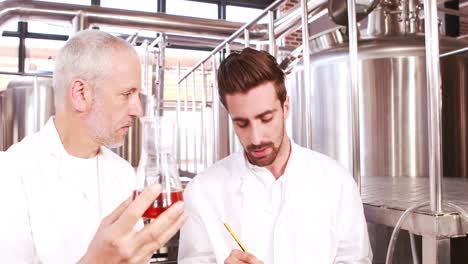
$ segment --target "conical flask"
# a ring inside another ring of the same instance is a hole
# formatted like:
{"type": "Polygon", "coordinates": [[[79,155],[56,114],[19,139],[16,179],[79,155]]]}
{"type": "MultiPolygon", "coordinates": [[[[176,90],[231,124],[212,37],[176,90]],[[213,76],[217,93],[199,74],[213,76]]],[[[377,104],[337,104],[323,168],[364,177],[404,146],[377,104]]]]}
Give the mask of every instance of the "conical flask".
{"type": "Polygon", "coordinates": [[[142,148],[141,155],[137,171],[137,179],[134,197],[140,193],[145,187],[157,182],[161,185],[162,191],[160,195],[146,211],[143,216],[145,218],[156,218],[174,203],[183,199],[183,188],[179,177],[178,168],[173,154],[175,142],[174,133],[174,122],[170,119],[162,117],[142,117],[140,120],[142,127],[142,148]]]}

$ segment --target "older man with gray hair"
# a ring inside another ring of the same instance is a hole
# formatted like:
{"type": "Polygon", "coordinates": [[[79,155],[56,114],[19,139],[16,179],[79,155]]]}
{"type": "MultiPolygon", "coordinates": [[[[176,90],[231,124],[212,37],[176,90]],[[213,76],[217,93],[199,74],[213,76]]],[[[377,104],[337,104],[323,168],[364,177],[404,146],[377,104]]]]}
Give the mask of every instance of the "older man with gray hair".
{"type": "Polygon", "coordinates": [[[177,203],[149,225],[141,226],[141,216],[161,191],[158,185],[148,187],[133,202],[130,196],[135,185],[133,167],[104,146],[113,147],[121,145],[135,118],[143,114],[138,94],[141,86],[141,67],[138,55],[127,42],[106,33],[89,29],[73,36],[58,53],[54,73],[54,85],[56,113],[38,133],[27,137],[7,150],[0,159],[0,197],[2,213],[0,220],[0,257],[4,263],[141,263],[148,261],[153,253],[174,235],[186,219],[183,202],[177,203]]]}

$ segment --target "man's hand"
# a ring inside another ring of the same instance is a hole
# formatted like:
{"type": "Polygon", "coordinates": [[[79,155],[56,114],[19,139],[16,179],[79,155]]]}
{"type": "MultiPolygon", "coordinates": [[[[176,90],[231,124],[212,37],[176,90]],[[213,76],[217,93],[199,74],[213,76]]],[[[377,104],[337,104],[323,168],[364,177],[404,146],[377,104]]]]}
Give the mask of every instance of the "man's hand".
{"type": "Polygon", "coordinates": [[[249,253],[238,250],[233,250],[227,259],[225,260],[224,264],[239,264],[237,263],[244,264],[263,264],[263,262],[259,260],[253,255],[249,253]]]}
{"type": "Polygon", "coordinates": [[[90,244],[86,253],[82,258],[79,263],[83,264],[90,263],[147,263],[154,252],[165,244],[180,228],[188,217],[184,212],[184,206],[183,202],[178,202],[173,205],[157,218],[140,230],[134,230],[134,227],[141,218],[143,214],[160,193],[160,185],[153,185],[144,189],[142,193],[138,195],[133,202],[131,197],[125,201],[109,215],[103,219],[93,239],[90,244]]]}

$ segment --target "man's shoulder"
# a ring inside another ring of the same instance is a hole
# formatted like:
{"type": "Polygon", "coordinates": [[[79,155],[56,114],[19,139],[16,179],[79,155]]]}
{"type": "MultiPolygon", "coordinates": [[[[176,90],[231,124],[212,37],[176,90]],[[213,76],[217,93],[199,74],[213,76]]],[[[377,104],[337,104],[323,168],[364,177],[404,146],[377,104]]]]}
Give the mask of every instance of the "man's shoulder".
{"type": "Polygon", "coordinates": [[[7,159],[16,159],[20,157],[23,159],[34,157],[35,157],[38,149],[40,149],[39,132],[34,134],[27,136],[20,141],[12,145],[6,150],[2,156],[7,159]]]}
{"type": "Polygon", "coordinates": [[[228,186],[239,180],[242,167],[243,158],[242,153],[234,153],[216,162],[212,165],[207,168],[193,178],[187,187],[188,190],[195,189],[213,188],[219,190],[224,189],[228,186]]]}
{"type": "Polygon", "coordinates": [[[316,151],[297,145],[296,144],[296,149],[299,154],[300,158],[304,160],[307,164],[324,166],[333,169],[340,170],[346,173],[346,169],[337,161],[331,157],[327,155],[320,152],[316,151]]]}
{"type": "Polygon", "coordinates": [[[202,172],[198,174],[195,178],[202,180],[207,180],[211,181],[212,180],[225,178],[230,176],[234,172],[238,172],[243,161],[242,153],[236,152],[216,162],[212,165],[207,168],[202,172]]]}
{"type": "Polygon", "coordinates": [[[298,153],[298,157],[300,164],[307,167],[307,171],[315,174],[319,174],[318,178],[323,181],[344,182],[349,182],[349,179],[352,179],[350,172],[341,164],[337,161],[331,157],[319,152],[303,147],[296,145],[296,150],[298,153]]]}

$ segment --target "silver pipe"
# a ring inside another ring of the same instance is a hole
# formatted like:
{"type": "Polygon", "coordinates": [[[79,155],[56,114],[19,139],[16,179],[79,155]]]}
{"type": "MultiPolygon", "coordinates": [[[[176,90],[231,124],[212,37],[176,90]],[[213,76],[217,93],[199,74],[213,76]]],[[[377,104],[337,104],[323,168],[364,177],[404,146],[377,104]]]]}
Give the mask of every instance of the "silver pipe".
{"type": "Polygon", "coordinates": [[[432,211],[438,213],[442,213],[442,204],[443,200],[442,195],[442,170],[443,166],[441,142],[441,137],[442,133],[441,128],[441,85],[439,77],[440,72],[439,55],[439,35],[438,28],[437,5],[436,0],[424,0],[425,34],[426,64],[426,68],[428,96],[427,95],[428,105],[428,123],[429,153],[429,167],[430,189],[430,206],[432,211]]]}
{"type": "Polygon", "coordinates": [[[415,235],[413,233],[409,232],[410,242],[412,256],[413,262],[413,264],[419,264],[419,260],[416,246],[415,235]]]}
{"type": "MultiPolygon", "coordinates": [[[[297,5],[290,10],[282,17],[276,20],[275,25],[275,36],[277,39],[296,31],[302,27],[302,5],[297,5]]],[[[307,12],[309,16],[309,23],[310,23],[324,16],[328,16],[328,2],[309,0],[307,4],[308,7],[307,12]]]]}
{"type": "Polygon", "coordinates": [[[201,152],[203,164],[204,168],[207,168],[207,138],[205,119],[206,103],[206,87],[205,68],[203,63],[201,66],[202,81],[201,98],[202,102],[201,113],[201,145],[200,143],[201,148],[201,152]]]}
{"type": "MultiPolygon", "coordinates": [[[[226,57],[230,55],[229,54],[231,53],[231,47],[230,43],[227,43],[225,47],[226,53],[225,55],[226,57]]],[[[202,64],[203,66],[203,63],[202,64]]]]}
{"type": "Polygon", "coordinates": [[[148,82],[148,78],[149,74],[148,72],[149,60],[148,53],[149,55],[148,42],[147,40],[144,40],[142,44],[142,49],[144,53],[143,56],[143,66],[144,64],[143,71],[143,85],[144,89],[146,92],[147,96],[150,96],[155,95],[157,94],[153,94],[152,89],[148,82]]]}
{"type": "MultiPolygon", "coordinates": [[[[180,89],[181,88],[179,83],[177,84],[176,99],[176,148],[176,157],[178,168],[180,168],[180,135],[181,137],[180,128],[180,110],[181,106],[180,89]]],[[[180,76],[180,61],[177,61],[177,78],[181,77],[180,76]]]]}
{"type": "Polygon", "coordinates": [[[271,4],[259,15],[250,22],[246,24],[245,24],[236,31],[221,43],[213,50],[212,50],[208,56],[201,60],[184,75],[179,81],[180,82],[186,78],[192,72],[199,67],[203,63],[210,59],[210,57],[218,52],[224,48],[225,44],[232,42],[235,39],[244,32],[244,30],[252,27],[252,25],[256,24],[259,20],[269,12],[277,7],[282,4],[285,0],[277,0],[271,4]]]}
{"type": "MultiPolygon", "coordinates": [[[[193,141],[194,139],[193,146],[193,151],[194,159],[193,157],[194,167],[194,172],[195,174],[198,172],[197,167],[198,160],[197,155],[197,132],[195,128],[193,131],[193,141]]],[[[196,83],[196,73],[195,71],[192,75],[192,113],[194,118],[196,115],[196,110],[195,99],[196,93],[195,89],[196,83]]]]}
{"type": "Polygon", "coordinates": [[[163,39],[163,38],[165,35],[160,34],[157,38],[153,40],[149,46],[151,47],[155,47],[157,45],[164,40],[163,39]]]}
{"type": "Polygon", "coordinates": [[[269,36],[269,50],[270,54],[276,58],[277,56],[276,39],[274,33],[274,12],[270,10],[269,12],[268,10],[269,20],[268,28],[269,36]]]}
{"type": "Polygon", "coordinates": [[[439,7],[436,10],[443,13],[448,14],[465,18],[468,18],[468,14],[462,11],[447,8],[439,7]]]}
{"type": "Polygon", "coordinates": [[[78,11],[76,15],[72,20],[72,35],[73,35],[87,28],[86,18],[85,17],[82,11],[78,11]]]}
{"type": "MultiPolygon", "coordinates": [[[[158,88],[158,94],[161,102],[164,100],[164,94],[165,88],[164,90],[165,84],[164,80],[165,64],[165,55],[166,43],[165,39],[166,37],[164,33],[160,33],[159,51],[158,62],[157,72],[156,74],[158,77],[158,81],[157,85],[154,86],[158,88]]],[[[162,111],[158,111],[159,115],[163,115],[162,111]]],[[[160,105],[159,102],[158,105],[160,105]]]]}
{"type": "Polygon", "coordinates": [[[440,55],[440,59],[441,58],[457,54],[462,53],[468,51],[468,47],[464,47],[464,48],[459,49],[444,53],[440,55]]]}
{"type": "MultiPolygon", "coordinates": [[[[160,59],[159,61],[160,54],[159,52],[155,52],[154,57],[155,55],[154,59],[155,63],[151,63],[151,78],[150,85],[148,88],[151,92],[154,98],[155,98],[155,102],[154,111],[155,115],[160,116],[162,115],[162,110],[164,107],[164,101],[159,88],[159,79],[158,70],[160,67],[160,59]]],[[[149,56],[149,51],[148,53],[148,58],[149,56]]]]}
{"type": "MultiPolygon", "coordinates": [[[[199,36],[195,37],[191,36],[186,36],[170,34],[167,34],[167,46],[178,45],[182,45],[182,46],[198,48],[202,46],[214,49],[218,44],[224,40],[224,38],[210,38],[199,36]]],[[[242,49],[245,45],[243,40],[238,39],[231,42],[231,48],[238,50],[242,49]]]]}
{"type": "Polygon", "coordinates": [[[10,72],[0,71],[0,75],[7,75],[24,76],[34,76],[48,78],[52,78],[52,73],[50,74],[31,73],[15,72],[10,72]]]}
{"type": "Polygon", "coordinates": [[[348,16],[349,43],[350,68],[351,74],[351,98],[352,130],[352,137],[353,161],[352,165],[353,169],[353,176],[360,190],[361,186],[360,167],[360,133],[359,110],[359,80],[358,55],[357,32],[356,12],[355,5],[355,0],[347,0],[348,16]]]}
{"type": "Polygon", "coordinates": [[[219,143],[216,138],[219,134],[219,125],[217,121],[218,119],[219,121],[219,98],[217,94],[217,79],[216,56],[214,53],[211,58],[212,58],[212,78],[213,76],[212,84],[213,82],[212,89],[212,103],[213,125],[213,136],[214,140],[212,161],[211,164],[218,160],[219,147],[219,143]]]}
{"type": "Polygon", "coordinates": [[[312,90],[310,79],[310,52],[308,39],[309,39],[308,25],[307,4],[307,0],[301,0],[301,5],[302,33],[302,37],[303,41],[302,45],[304,66],[304,80],[305,84],[304,88],[305,104],[305,124],[306,144],[307,148],[312,148],[312,132],[311,125],[312,127],[311,112],[311,95],[312,97],[311,88],[312,90]]]}
{"type": "MultiPolygon", "coordinates": [[[[50,21],[71,21],[82,10],[83,17],[89,25],[109,25],[120,26],[140,30],[147,30],[168,33],[176,33],[196,36],[198,35],[227,37],[232,34],[235,30],[243,25],[243,23],[232,22],[213,19],[209,19],[172,15],[161,13],[155,13],[91,6],[35,1],[28,1],[8,0],[0,3],[0,26],[12,19],[38,19],[50,21]]],[[[266,33],[266,29],[264,25],[256,25],[251,28],[253,38],[260,38],[264,37],[266,33]]]]}
{"type": "MultiPolygon", "coordinates": [[[[34,78],[33,85],[33,106],[34,108],[32,109],[39,109],[39,93],[38,88],[39,90],[38,77],[36,76],[32,78],[34,78]]],[[[41,121],[39,118],[39,111],[34,111],[33,116],[35,123],[34,122],[35,127],[40,128],[42,124],[39,122],[41,121]]]]}
{"type": "Polygon", "coordinates": [[[185,138],[185,154],[186,170],[188,173],[189,169],[189,157],[188,152],[189,154],[188,147],[188,133],[189,129],[187,120],[188,121],[189,120],[188,113],[188,89],[187,85],[188,80],[185,80],[185,85],[184,94],[185,92],[184,99],[184,113],[185,117],[184,118],[185,138]]]}
{"type": "Polygon", "coordinates": [[[245,29],[244,32],[244,43],[245,41],[244,45],[245,47],[249,47],[250,45],[250,33],[248,29],[245,29]]]}

